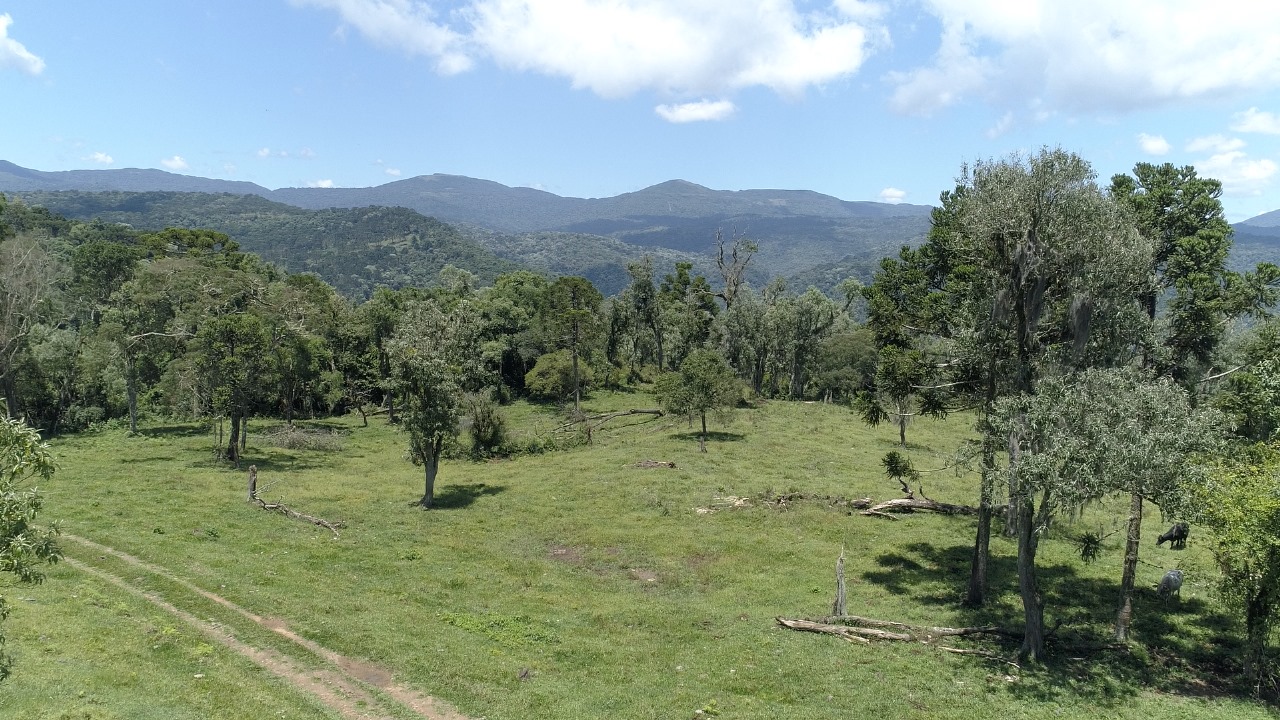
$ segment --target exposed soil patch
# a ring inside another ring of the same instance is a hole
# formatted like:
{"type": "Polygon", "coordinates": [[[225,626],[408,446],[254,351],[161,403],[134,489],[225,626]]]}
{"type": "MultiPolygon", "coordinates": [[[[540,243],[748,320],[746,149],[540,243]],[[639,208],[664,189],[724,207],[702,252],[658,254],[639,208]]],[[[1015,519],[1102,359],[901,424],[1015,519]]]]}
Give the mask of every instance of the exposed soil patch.
{"type": "Polygon", "coordinates": [[[76,542],[101,554],[109,554],[131,565],[148,571],[212,601],[291,641],[331,664],[333,669],[319,672],[304,671],[283,655],[273,650],[254,647],[234,637],[226,627],[202,621],[155,594],[141,591],[120,577],[70,558],[64,558],[71,566],[96,576],[148,601],[181,619],[226,647],[232,649],[289,682],[293,687],[313,695],[323,703],[351,720],[363,720],[392,717],[377,709],[387,702],[369,693],[365,685],[377,687],[396,702],[427,720],[469,720],[437,699],[394,682],[392,673],[380,667],[347,657],[294,633],[284,619],[259,616],[218,595],[172,575],[165,569],[113,548],[73,535],[64,533],[61,537],[76,542]]]}
{"type": "Polygon", "coordinates": [[[575,565],[581,565],[585,561],[581,551],[577,548],[560,545],[551,545],[548,550],[548,555],[551,559],[575,565]]]}
{"type": "Polygon", "coordinates": [[[633,578],[647,583],[656,583],[660,577],[654,571],[642,568],[633,568],[628,570],[633,578]]]}

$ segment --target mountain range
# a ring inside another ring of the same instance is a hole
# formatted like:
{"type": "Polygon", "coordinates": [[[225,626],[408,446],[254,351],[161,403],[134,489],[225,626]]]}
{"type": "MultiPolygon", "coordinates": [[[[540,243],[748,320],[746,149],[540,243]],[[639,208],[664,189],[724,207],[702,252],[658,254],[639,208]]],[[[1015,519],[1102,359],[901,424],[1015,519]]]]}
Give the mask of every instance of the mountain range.
{"type": "MultiPolygon", "coordinates": [[[[366,188],[286,188],[271,190],[249,182],[202,178],[151,169],[37,171],[0,160],[0,190],[75,219],[100,218],[146,228],[199,225],[229,233],[245,247],[293,270],[310,268],[326,277],[325,268],[384,262],[417,264],[415,270],[402,272],[384,268],[334,284],[361,295],[373,284],[419,281],[459,251],[462,264],[479,263],[483,277],[516,263],[552,274],[582,274],[608,294],[626,286],[626,264],[651,254],[661,273],[677,261],[692,262],[697,270],[714,278],[715,238],[747,237],[759,246],[751,278],[756,285],[782,276],[801,288],[811,283],[826,289],[850,275],[867,281],[878,260],[924,238],[929,228],[931,206],[847,201],[807,190],[714,190],[680,179],[609,198],[576,198],[455,175],[424,175],[366,188]],[[348,215],[337,210],[373,207],[406,208],[426,219],[391,213],[348,215]],[[454,227],[457,237],[429,223],[428,217],[454,227]],[[423,233],[449,246],[447,252],[420,239],[423,233]],[[374,241],[378,227],[399,239],[374,241]],[[413,254],[429,246],[435,254],[427,261],[413,254]],[[370,255],[369,248],[380,244],[384,251],[370,255]],[[286,227],[287,243],[278,238],[286,227]]],[[[1232,259],[1237,267],[1280,255],[1280,210],[1237,224],[1237,246],[1232,259]]]]}

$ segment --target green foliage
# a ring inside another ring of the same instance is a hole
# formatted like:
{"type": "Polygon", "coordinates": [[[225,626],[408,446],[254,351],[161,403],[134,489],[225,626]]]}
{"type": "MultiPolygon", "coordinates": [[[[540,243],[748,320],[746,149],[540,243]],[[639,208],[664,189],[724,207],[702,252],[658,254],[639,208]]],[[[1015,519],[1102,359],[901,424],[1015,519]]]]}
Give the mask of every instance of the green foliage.
{"type": "MultiPolygon", "coordinates": [[[[43,505],[43,500],[36,488],[30,486],[29,482],[36,479],[47,480],[53,476],[55,466],[47,444],[42,441],[37,432],[16,419],[0,418],[0,573],[11,573],[22,583],[37,584],[43,580],[42,565],[58,561],[62,554],[55,540],[57,528],[44,528],[36,523],[36,517],[43,505]]],[[[4,637],[0,634],[0,680],[5,679],[11,671],[12,659],[3,652],[4,637]]],[[[0,595],[0,622],[9,614],[9,607],[0,595]]]]}
{"type": "Polygon", "coordinates": [[[1271,668],[1266,652],[1280,609],[1280,446],[1257,446],[1250,452],[1241,453],[1237,460],[1220,464],[1197,489],[1198,521],[1213,531],[1214,553],[1222,572],[1219,583],[1220,595],[1244,618],[1246,641],[1244,668],[1256,691],[1271,668]]]}
{"type": "Polygon", "coordinates": [[[491,392],[485,391],[476,393],[469,393],[464,400],[467,410],[465,424],[471,438],[470,455],[476,459],[493,456],[502,453],[509,444],[509,434],[506,420],[499,406],[493,399],[491,392]]]}
{"type": "MultiPolygon", "coordinates": [[[[524,379],[525,389],[532,398],[555,402],[564,402],[574,394],[574,382],[573,358],[570,350],[565,349],[541,355],[524,379]]],[[[580,388],[591,388],[594,384],[594,372],[589,365],[583,364],[578,367],[578,381],[580,388]]]]}
{"type": "Polygon", "coordinates": [[[701,448],[705,453],[706,427],[706,416],[708,412],[729,410],[742,400],[742,388],[732,369],[717,351],[701,349],[692,352],[687,356],[677,372],[667,373],[660,377],[655,385],[654,394],[659,404],[669,412],[699,418],[701,422],[701,448]]]}

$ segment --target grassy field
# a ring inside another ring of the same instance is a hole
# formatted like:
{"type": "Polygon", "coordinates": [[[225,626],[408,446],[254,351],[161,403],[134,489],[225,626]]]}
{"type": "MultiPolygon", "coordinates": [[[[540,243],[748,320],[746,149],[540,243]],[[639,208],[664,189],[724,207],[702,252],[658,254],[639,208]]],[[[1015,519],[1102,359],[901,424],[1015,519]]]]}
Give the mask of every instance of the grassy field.
{"type": "MultiPolygon", "coordinates": [[[[973,519],[920,514],[893,521],[847,513],[817,498],[771,505],[760,498],[779,493],[888,499],[901,493],[878,464],[897,439],[892,428],[867,429],[846,409],[818,404],[772,402],[737,412],[701,455],[686,423],[640,416],[612,421],[590,446],[503,461],[443,463],[434,511],[418,509],[422,474],[404,459],[405,437],[375,418],[367,429],[349,418],[326,423],[344,433],[341,450],[282,450],[262,443],[265,420],[252,425],[248,451],[265,498],[345,525],[340,534],[264,511],[245,500],[245,473],[215,463],[208,429],[193,425],[148,426],[139,437],[114,428],[53,441],[61,468],[47,490],[45,518],[61,520],[69,562],[54,567],[43,586],[2,588],[15,608],[4,628],[16,672],[0,689],[0,718],[226,718],[459,717],[516,720],[543,718],[844,718],[861,716],[943,718],[1265,718],[1275,713],[1234,687],[1237,626],[1213,600],[1213,561],[1195,533],[1186,552],[1145,546],[1134,628],[1139,641],[1127,649],[1105,648],[1120,570],[1122,534],[1111,535],[1098,562],[1083,565],[1067,536],[1082,529],[1120,529],[1121,509],[1096,506],[1043,542],[1041,554],[1049,623],[1064,622],[1049,644],[1055,660],[1034,669],[909,643],[863,644],[778,628],[775,616],[821,617],[831,609],[834,561],[844,548],[852,614],[921,624],[1021,626],[1011,541],[993,540],[993,603],[977,613],[960,607],[972,539],[973,519]],[[1164,607],[1149,588],[1175,564],[1188,573],[1181,600],[1164,607]],[[676,468],[638,469],[643,460],[674,461],[676,468]]],[[[916,467],[940,467],[969,430],[969,419],[918,422],[907,433],[916,467]]],[[[936,500],[972,504],[975,479],[948,471],[925,476],[925,492],[936,500]]],[[[558,421],[548,410],[519,404],[508,409],[513,425],[547,434],[558,421]]],[[[599,395],[588,403],[591,411],[651,406],[644,395],[599,395]]],[[[1017,647],[990,640],[952,642],[1012,657],[1017,647]]],[[[1145,527],[1148,539],[1162,530],[1154,513],[1145,527]]]]}

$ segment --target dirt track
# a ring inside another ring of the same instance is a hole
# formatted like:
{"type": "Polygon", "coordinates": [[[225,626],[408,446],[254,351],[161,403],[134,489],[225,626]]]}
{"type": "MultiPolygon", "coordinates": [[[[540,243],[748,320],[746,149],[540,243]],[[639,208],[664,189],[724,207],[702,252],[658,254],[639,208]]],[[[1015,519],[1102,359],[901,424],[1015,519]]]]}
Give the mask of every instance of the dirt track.
{"type": "Polygon", "coordinates": [[[347,657],[294,633],[283,619],[262,617],[218,595],[172,575],[165,569],[118,550],[65,532],[61,537],[102,555],[110,555],[130,565],[147,571],[229,609],[242,617],[291,641],[329,665],[324,671],[307,671],[276,650],[253,646],[237,638],[229,626],[201,620],[155,593],[141,590],[120,577],[91,565],[83,559],[64,558],[69,565],[145,600],[197,629],[210,639],[238,653],[279,677],[301,692],[311,695],[324,705],[350,720],[379,720],[393,716],[386,714],[388,704],[411,712],[426,720],[469,720],[438,700],[395,682],[392,673],[382,668],[347,657]],[[370,692],[370,687],[378,689],[379,693],[370,692]]]}

